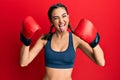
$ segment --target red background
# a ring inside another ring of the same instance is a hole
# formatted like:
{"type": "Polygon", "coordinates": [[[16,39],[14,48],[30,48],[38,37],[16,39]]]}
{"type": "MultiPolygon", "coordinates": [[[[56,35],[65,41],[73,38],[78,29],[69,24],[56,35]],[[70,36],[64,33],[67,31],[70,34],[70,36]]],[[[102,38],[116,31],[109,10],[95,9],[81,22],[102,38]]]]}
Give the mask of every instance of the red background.
{"type": "Polygon", "coordinates": [[[38,32],[33,38],[33,42],[32,45],[33,45],[40,35],[40,34],[48,32],[50,24],[48,19],[47,14],[48,9],[52,4],[61,2],[61,3],[65,4],[68,8],[70,17],[71,24],[75,30],[78,23],[81,18],[87,18],[91,20],[97,28],[101,36],[101,39],[100,44],[104,52],[106,63],[105,67],[100,67],[95,64],[79,50],[78,49],[76,54],[77,54],[74,68],[72,76],[74,80],[119,80],[120,78],[120,65],[119,61],[120,57],[119,48],[120,42],[120,29],[120,5],[120,1],[118,0],[60,0],[62,1],[56,0],[5,0],[1,0],[0,3],[0,80],[41,80],[44,75],[45,71],[44,66],[44,59],[43,54],[44,56],[44,51],[43,49],[40,53],[28,67],[22,68],[19,66],[20,49],[22,45],[19,39],[19,35],[21,28],[21,23],[24,18],[29,15],[33,16],[42,28],[42,31],[38,32]]]}

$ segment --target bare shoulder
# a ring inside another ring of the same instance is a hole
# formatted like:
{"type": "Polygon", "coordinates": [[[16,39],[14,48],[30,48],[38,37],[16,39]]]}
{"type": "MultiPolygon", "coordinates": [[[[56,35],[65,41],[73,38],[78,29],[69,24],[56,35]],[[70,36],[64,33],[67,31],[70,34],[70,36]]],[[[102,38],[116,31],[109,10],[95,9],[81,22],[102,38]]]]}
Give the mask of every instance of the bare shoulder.
{"type": "Polygon", "coordinates": [[[72,35],[74,47],[76,50],[77,48],[81,42],[81,38],[80,38],[73,33],[72,35]]]}
{"type": "Polygon", "coordinates": [[[36,43],[39,44],[43,45],[44,46],[47,42],[47,40],[43,39],[44,35],[41,35],[38,39],[36,43]]]}
{"type": "Polygon", "coordinates": [[[88,43],[87,43],[82,39],[74,34],[72,34],[73,36],[73,42],[75,47],[78,48],[84,47],[88,46],[88,43]]]}
{"type": "Polygon", "coordinates": [[[75,42],[80,43],[81,39],[82,38],[80,38],[73,33],[72,35],[74,43],[75,42]]]}

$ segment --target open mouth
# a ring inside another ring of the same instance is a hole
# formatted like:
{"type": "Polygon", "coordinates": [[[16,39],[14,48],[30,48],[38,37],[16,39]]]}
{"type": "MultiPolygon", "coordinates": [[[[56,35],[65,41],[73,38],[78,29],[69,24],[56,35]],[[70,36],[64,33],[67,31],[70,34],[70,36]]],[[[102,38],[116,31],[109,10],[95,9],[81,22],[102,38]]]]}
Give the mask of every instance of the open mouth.
{"type": "Polygon", "coordinates": [[[60,23],[59,28],[62,32],[65,31],[65,24],[61,24],[60,23]]]}

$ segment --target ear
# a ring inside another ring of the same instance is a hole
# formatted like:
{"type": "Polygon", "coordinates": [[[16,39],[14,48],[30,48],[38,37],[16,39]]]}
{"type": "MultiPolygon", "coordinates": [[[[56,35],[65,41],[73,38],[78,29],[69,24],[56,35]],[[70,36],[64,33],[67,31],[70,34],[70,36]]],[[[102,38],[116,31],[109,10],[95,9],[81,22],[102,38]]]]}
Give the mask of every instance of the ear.
{"type": "Polygon", "coordinates": [[[68,13],[68,17],[69,19],[69,15],[68,13]]]}
{"type": "Polygon", "coordinates": [[[51,21],[50,25],[53,26],[53,23],[51,21]]]}
{"type": "Polygon", "coordinates": [[[53,25],[53,21],[51,20],[50,19],[50,24],[53,25]]]}

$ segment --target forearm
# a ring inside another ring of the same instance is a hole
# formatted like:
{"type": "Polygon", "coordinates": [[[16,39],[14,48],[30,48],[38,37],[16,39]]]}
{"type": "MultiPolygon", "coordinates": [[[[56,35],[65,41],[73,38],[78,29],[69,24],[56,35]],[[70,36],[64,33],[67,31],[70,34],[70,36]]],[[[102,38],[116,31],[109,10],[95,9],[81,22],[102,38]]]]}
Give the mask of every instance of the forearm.
{"type": "Polygon", "coordinates": [[[37,55],[41,48],[39,48],[39,45],[36,45],[36,47],[33,47],[35,48],[30,50],[30,46],[32,39],[33,35],[40,29],[41,29],[39,25],[37,23],[32,16],[27,16],[23,21],[22,25],[22,29],[20,33],[20,39],[23,44],[22,48],[21,46],[20,57],[20,64],[23,68],[23,66],[27,66],[35,57],[37,55]]]}
{"type": "Polygon", "coordinates": [[[105,65],[104,54],[102,50],[98,44],[97,46],[93,48],[93,54],[95,61],[98,65],[103,66],[105,65]]]}
{"type": "Polygon", "coordinates": [[[28,65],[29,54],[29,50],[30,46],[25,46],[24,44],[21,48],[20,55],[20,65],[23,67],[28,65]]]}

